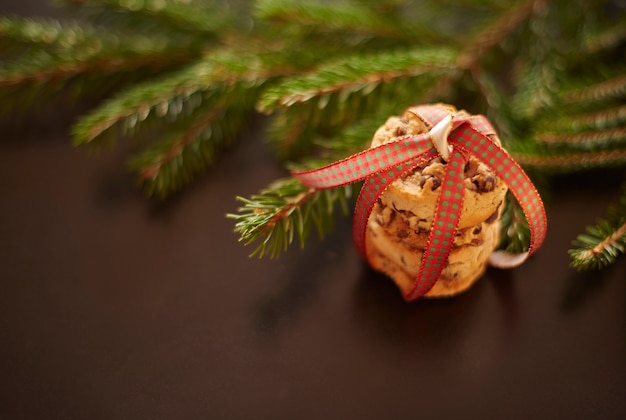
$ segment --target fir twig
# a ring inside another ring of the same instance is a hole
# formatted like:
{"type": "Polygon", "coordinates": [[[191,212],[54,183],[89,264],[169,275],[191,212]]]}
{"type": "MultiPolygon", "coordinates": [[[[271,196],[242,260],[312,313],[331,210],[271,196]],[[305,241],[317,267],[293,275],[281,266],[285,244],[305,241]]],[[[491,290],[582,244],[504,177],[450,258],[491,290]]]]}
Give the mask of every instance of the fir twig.
{"type": "Polygon", "coordinates": [[[596,83],[577,88],[565,93],[563,96],[563,101],[570,104],[593,103],[601,101],[609,98],[622,97],[626,94],[626,75],[622,74],[596,83]]]}
{"type": "Polygon", "coordinates": [[[422,48],[406,51],[396,51],[365,55],[353,55],[331,61],[305,75],[290,77],[271,87],[263,94],[257,106],[260,111],[267,113],[278,112],[269,132],[269,137],[282,159],[293,159],[309,150],[315,136],[355,122],[360,117],[367,116],[381,107],[388,101],[393,101],[396,105],[408,102],[407,96],[413,97],[426,89],[430,83],[439,76],[448,72],[456,56],[455,51],[443,48],[427,49],[422,48]]]}
{"type": "Polygon", "coordinates": [[[573,244],[582,248],[580,248],[568,251],[573,259],[572,266],[579,270],[600,269],[611,264],[626,248],[626,222],[616,229],[609,225],[602,223],[598,223],[597,225],[588,227],[586,234],[578,235],[577,240],[573,244]]]}
{"type": "Polygon", "coordinates": [[[585,170],[597,168],[608,168],[618,166],[622,166],[626,164],[626,150],[622,149],[591,151],[559,153],[555,154],[543,149],[537,149],[533,151],[515,151],[511,153],[517,162],[524,166],[534,168],[547,173],[554,172],[569,172],[585,170]]]}
{"type": "Polygon", "coordinates": [[[537,141],[547,144],[556,145],[562,144],[573,145],[583,145],[590,147],[601,145],[613,145],[611,144],[626,142],[626,127],[617,127],[599,130],[581,131],[573,133],[541,133],[536,136],[537,141]]]}
{"type": "Polygon", "coordinates": [[[496,45],[500,43],[532,15],[536,11],[545,6],[546,0],[526,0],[520,2],[516,5],[498,16],[496,20],[490,23],[478,33],[472,41],[467,43],[465,49],[459,57],[458,63],[460,68],[467,69],[474,67],[487,52],[496,45]]]}
{"type": "Polygon", "coordinates": [[[60,5],[69,7],[75,12],[96,20],[105,21],[110,25],[114,23],[122,27],[137,27],[149,30],[158,27],[162,30],[168,29],[179,33],[190,33],[197,32],[204,36],[213,35],[231,30],[235,26],[236,18],[234,13],[228,13],[228,8],[220,6],[217,1],[197,1],[143,0],[138,1],[128,0],[56,0],[60,5]]]}
{"type": "Polygon", "coordinates": [[[197,49],[188,48],[184,49],[177,48],[166,38],[160,35],[149,37],[129,33],[122,42],[117,36],[96,30],[88,25],[79,25],[75,23],[62,23],[46,19],[1,18],[0,23],[0,52],[5,51],[6,62],[0,69],[0,98],[12,105],[11,113],[20,108],[28,109],[36,105],[37,98],[66,89],[75,92],[109,93],[113,89],[118,89],[132,81],[140,80],[160,71],[166,71],[192,59],[198,55],[197,49]]]}
{"type": "Polygon", "coordinates": [[[215,162],[222,148],[228,144],[243,127],[246,119],[250,115],[247,109],[232,108],[214,108],[201,114],[186,127],[171,131],[158,142],[131,160],[128,165],[131,170],[137,172],[137,180],[147,194],[163,198],[189,184],[198,174],[203,172],[215,162]]]}
{"type": "Polygon", "coordinates": [[[286,178],[275,181],[259,193],[249,198],[236,197],[244,205],[234,214],[227,214],[227,217],[236,220],[235,231],[240,234],[240,240],[246,245],[261,241],[250,256],[256,256],[260,258],[267,255],[275,259],[292,244],[297,237],[302,248],[310,235],[312,228],[315,227],[320,238],[333,227],[334,220],[333,216],[338,205],[345,215],[349,207],[348,202],[353,194],[353,186],[347,186],[342,188],[327,190],[317,190],[304,187],[300,182],[293,178],[286,178]]]}
{"type": "Polygon", "coordinates": [[[562,115],[553,119],[548,119],[540,126],[547,131],[550,130],[575,133],[585,130],[596,129],[601,129],[626,125],[626,105],[617,105],[617,106],[585,113],[570,115],[562,115]]]}
{"type": "Polygon", "coordinates": [[[123,92],[80,120],[75,126],[73,132],[76,145],[91,144],[108,131],[121,126],[126,133],[136,130],[139,124],[148,119],[164,119],[171,122],[182,116],[190,115],[197,109],[202,106],[206,109],[208,103],[218,108],[223,106],[223,101],[236,98],[239,93],[241,98],[246,98],[271,76],[263,70],[261,63],[253,57],[242,61],[243,55],[229,52],[211,54],[194,64],[164,78],[150,81],[123,92]],[[237,89],[236,84],[244,84],[243,89],[237,89]]]}
{"type": "Polygon", "coordinates": [[[626,185],[624,185],[621,197],[620,202],[609,210],[607,218],[598,220],[596,224],[592,226],[588,226],[585,234],[580,234],[572,244],[577,247],[568,251],[572,259],[572,266],[579,270],[601,269],[614,262],[618,257],[626,252],[626,185]]]}
{"type": "Polygon", "coordinates": [[[365,96],[372,92],[378,85],[399,79],[410,78],[425,74],[430,74],[448,70],[456,55],[453,50],[440,48],[432,49],[421,48],[410,51],[396,51],[370,55],[359,54],[340,59],[334,62],[327,63],[308,75],[290,78],[270,89],[264,94],[259,103],[258,109],[263,112],[270,112],[278,108],[289,107],[306,102],[315,101],[321,109],[328,103],[330,96],[341,93],[345,96],[341,99],[347,100],[349,95],[355,92],[359,92],[365,96]]]}
{"type": "Polygon", "coordinates": [[[403,37],[403,27],[396,22],[385,20],[385,16],[375,12],[371,7],[349,2],[339,2],[332,9],[318,2],[297,0],[262,0],[256,3],[256,13],[260,18],[279,23],[287,22],[290,24],[303,25],[335,31],[350,31],[367,35],[399,38],[403,37]]]}
{"type": "Polygon", "coordinates": [[[587,53],[592,54],[609,50],[616,47],[626,39],[626,25],[616,25],[614,26],[610,25],[601,31],[588,36],[584,39],[583,46],[587,53]]]}

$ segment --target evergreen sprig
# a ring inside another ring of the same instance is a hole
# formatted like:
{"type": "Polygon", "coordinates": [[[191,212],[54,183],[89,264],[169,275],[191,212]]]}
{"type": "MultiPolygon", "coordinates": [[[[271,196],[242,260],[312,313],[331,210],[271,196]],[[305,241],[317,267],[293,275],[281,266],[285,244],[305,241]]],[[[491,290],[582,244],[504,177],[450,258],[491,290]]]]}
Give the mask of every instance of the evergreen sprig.
{"type": "Polygon", "coordinates": [[[572,260],[572,266],[580,270],[601,269],[613,263],[618,257],[626,252],[626,185],[624,185],[620,201],[609,209],[607,217],[598,220],[595,225],[587,226],[586,233],[578,235],[573,244],[576,248],[568,250],[572,260]]]}
{"type": "MultiPolygon", "coordinates": [[[[626,6],[615,0],[463,0],[411,1],[337,0],[321,2],[294,0],[54,0],[72,14],[73,20],[0,17],[0,113],[7,115],[25,113],[57,92],[106,97],[98,106],[78,118],[71,131],[77,147],[113,144],[118,138],[140,138],[142,149],[128,161],[145,193],[162,198],[182,188],[214,164],[222,149],[240,136],[248,116],[257,111],[270,115],[265,134],[279,159],[290,168],[312,168],[339,159],[367,147],[375,128],[410,105],[442,101],[475,113],[484,113],[494,123],[506,148],[526,168],[545,177],[551,173],[626,166],[626,60],[626,6]]],[[[230,214],[244,243],[257,243],[254,254],[276,256],[297,239],[302,245],[314,227],[322,236],[329,228],[336,208],[347,208],[354,186],[321,192],[306,189],[291,177],[274,183],[249,198],[241,198],[238,213],[230,214]]],[[[610,262],[621,252],[621,224],[611,216],[591,228],[583,240],[585,251],[571,255],[578,261],[593,253],[592,261],[610,262]]],[[[528,234],[522,212],[509,197],[503,225],[503,248],[520,250],[528,234]]]]}
{"type": "Polygon", "coordinates": [[[389,19],[390,15],[377,13],[375,9],[365,4],[359,4],[355,2],[339,2],[330,9],[327,4],[317,1],[263,0],[256,3],[256,16],[275,23],[312,27],[333,32],[342,31],[348,31],[369,36],[381,35],[387,37],[401,38],[403,28],[389,19]]]}
{"type": "Polygon", "coordinates": [[[352,55],[324,64],[309,74],[303,76],[289,78],[267,90],[261,98],[258,107],[261,112],[271,112],[279,108],[285,108],[304,103],[314,101],[316,106],[324,109],[333,95],[344,95],[339,102],[343,103],[349,100],[349,96],[356,92],[361,92],[365,97],[380,85],[390,86],[393,81],[400,79],[410,79],[424,74],[441,73],[449,70],[456,55],[453,51],[442,48],[427,49],[421,48],[412,50],[352,55]]]}
{"type": "Polygon", "coordinates": [[[216,0],[202,1],[194,0],[182,1],[142,0],[54,0],[60,5],[83,17],[98,21],[114,26],[118,29],[133,27],[141,29],[154,31],[158,26],[162,31],[166,28],[177,33],[179,39],[181,34],[192,35],[196,33],[204,37],[211,36],[217,36],[221,33],[230,31],[238,20],[246,18],[250,16],[241,16],[242,9],[234,10],[226,6],[228,2],[216,0]]]}
{"type": "MultiPolygon", "coordinates": [[[[192,114],[200,107],[211,109],[224,107],[224,102],[247,97],[269,77],[255,56],[243,58],[244,53],[235,54],[231,51],[220,52],[207,55],[193,64],[167,76],[146,82],[123,92],[84,117],[75,126],[73,132],[76,145],[92,144],[107,132],[120,126],[125,134],[130,134],[140,126],[142,122],[153,120],[171,122],[192,114]],[[240,89],[235,93],[238,84],[242,84],[250,90],[240,89]]],[[[247,100],[248,110],[253,105],[254,101],[247,100]]]]}
{"type": "Polygon", "coordinates": [[[0,58],[3,62],[0,72],[0,96],[6,111],[27,110],[36,104],[37,99],[70,88],[76,95],[90,93],[108,93],[115,85],[124,86],[133,81],[138,81],[157,73],[169,70],[199,55],[198,49],[180,49],[167,37],[157,33],[151,37],[139,34],[127,34],[123,37],[99,30],[87,24],[62,23],[48,19],[4,18],[0,18],[0,58]]]}
{"type": "MultiPolygon", "coordinates": [[[[222,150],[226,146],[232,141],[245,125],[246,120],[250,117],[249,107],[228,101],[229,93],[239,101],[246,97],[237,96],[240,85],[226,91],[222,101],[223,106],[214,106],[210,109],[191,118],[184,119],[168,129],[167,134],[161,137],[159,141],[152,145],[129,161],[128,167],[136,173],[138,182],[148,194],[163,198],[172,193],[178,191],[191,182],[199,174],[203,172],[214,163],[222,150]]],[[[246,91],[249,95],[253,95],[253,91],[246,85],[246,91]]],[[[248,96],[249,101],[255,98],[248,96]]]]}
{"type": "Polygon", "coordinates": [[[561,87],[555,89],[552,99],[553,105],[541,108],[533,125],[533,132],[527,134],[530,138],[512,145],[512,153],[522,164],[545,171],[563,172],[622,165],[626,160],[626,118],[623,101],[626,97],[626,80],[622,75],[615,76],[615,70],[610,70],[611,76],[607,77],[606,72],[596,70],[595,74],[585,76],[587,84],[581,87],[579,81],[566,72],[562,74],[561,87]]]}
{"type": "Polygon", "coordinates": [[[240,241],[247,245],[258,243],[251,256],[266,257],[276,258],[284,251],[297,239],[301,247],[304,246],[314,227],[321,239],[334,226],[334,215],[338,207],[346,215],[349,210],[349,201],[353,194],[353,186],[346,186],[341,188],[326,190],[317,190],[304,187],[299,181],[293,178],[283,178],[275,181],[259,193],[248,198],[242,197],[236,197],[243,205],[238,209],[238,213],[228,214],[227,217],[236,220],[235,231],[240,234],[240,241]]]}
{"type": "Polygon", "coordinates": [[[256,106],[261,112],[278,114],[269,130],[269,137],[281,158],[294,158],[306,152],[317,135],[334,131],[374,112],[386,103],[411,104],[407,92],[412,96],[424,92],[436,78],[449,71],[456,56],[453,50],[438,48],[353,55],[333,60],[304,75],[285,78],[265,91],[256,106]]]}

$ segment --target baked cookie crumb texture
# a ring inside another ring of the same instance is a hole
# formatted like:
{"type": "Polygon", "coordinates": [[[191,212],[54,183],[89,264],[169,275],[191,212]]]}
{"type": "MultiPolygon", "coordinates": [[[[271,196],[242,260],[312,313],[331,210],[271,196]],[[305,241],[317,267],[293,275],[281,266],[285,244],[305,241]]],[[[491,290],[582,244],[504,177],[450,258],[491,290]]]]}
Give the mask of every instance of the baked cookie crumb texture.
{"type": "MultiPolygon", "coordinates": [[[[437,203],[446,166],[440,158],[436,158],[393,182],[381,195],[374,207],[366,228],[366,255],[369,263],[374,269],[391,277],[404,295],[409,293],[420,270],[422,256],[426,246],[437,203]]],[[[465,168],[465,195],[459,223],[451,251],[440,277],[424,297],[441,297],[454,295],[466,290],[479,279],[486,269],[488,257],[499,244],[500,219],[503,209],[507,187],[486,165],[471,156],[465,168]]],[[[370,147],[386,143],[402,136],[426,133],[432,127],[409,109],[400,117],[390,117],[384,125],[376,131],[370,147]]],[[[492,135],[491,140],[499,144],[499,139],[492,135]]],[[[456,112],[455,108],[447,107],[452,112],[456,112]]]]}

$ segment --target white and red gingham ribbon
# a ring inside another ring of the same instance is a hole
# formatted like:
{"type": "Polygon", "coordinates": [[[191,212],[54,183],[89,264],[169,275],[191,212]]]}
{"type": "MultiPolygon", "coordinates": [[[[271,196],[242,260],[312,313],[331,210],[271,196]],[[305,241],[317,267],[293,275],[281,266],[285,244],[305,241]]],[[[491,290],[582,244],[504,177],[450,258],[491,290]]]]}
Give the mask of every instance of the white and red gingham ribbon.
{"type": "MultiPolygon", "coordinates": [[[[530,242],[528,250],[521,254],[509,254],[503,251],[496,251],[490,257],[490,264],[503,268],[517,266],[540,247],[546,237],[547,221],[541,197],[524,171],[505,150],[489,138],[495,131],[486,118],[481,115],[470,116],[457,114],[453,117],[442,141],[433,132],[411,136],[405,136],[361,152],[321,168],[307,171],[292,172],[306,187],[318,189],[332,188],[364,180],[355,208],[353,222],[353,240],[360,255],[366,259],[365,246],[365,234],[368,220],[377,198],[394,181],[417,167],[441,155],[446,162],[446,169],[428,239],[428,244],[422,256],[421,269],[410,292],[404,296],[407,301],[413,300],[427,293],[438,279],[450,253],[463,206],[464,194],[464,169],[469,157],[473,156],[491,168],[500,179],[504,181],[521,206],[530,228],[530,242]]],[[[451,114],[446,108],[438,105],[422,105],[409,109],[432,127],[450,118],[451,114]]]]}

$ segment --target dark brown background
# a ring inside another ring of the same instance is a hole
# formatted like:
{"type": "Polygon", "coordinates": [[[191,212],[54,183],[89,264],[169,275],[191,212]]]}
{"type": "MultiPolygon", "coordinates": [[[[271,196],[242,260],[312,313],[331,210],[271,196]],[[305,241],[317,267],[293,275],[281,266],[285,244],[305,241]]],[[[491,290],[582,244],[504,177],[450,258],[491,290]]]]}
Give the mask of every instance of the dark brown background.
{"type": "MultiPolygon", "coordinates": [[[[371,271],[360,261],[351,244],[349,219],[339,219],[336,231],[323,241],[313,240],[303,251],[294,248],[277,261],[250,259],[223,214],[236,210],[235,195],[251,195],[282,173],[263,144],[261,119],[254,119],[236,146],[186,193],[164,203],[147,200],[136,190],[123,164],[131,146],[122,142],[114,151],[95,155],[71,148],[67,120],[50,111],[22,122],[3,121],[0,137],[0,419],[61,418],[68,419],[215,418],[560,418],[564,419],[623,418],[626,414],[626,259],[602,273],[579,274],[569,268],[568,250],[573,238],[606,209],[624,175],[620,172],[557,179],[547,200],[550,232],[542,250],[522,267],[509,271],[491,270],[471,291],[454,299],[405,303],[389,280],[371,271]]],[[[1,12],[50,13],[36,1],[12,5],[3,0],[1,12]]]]}

